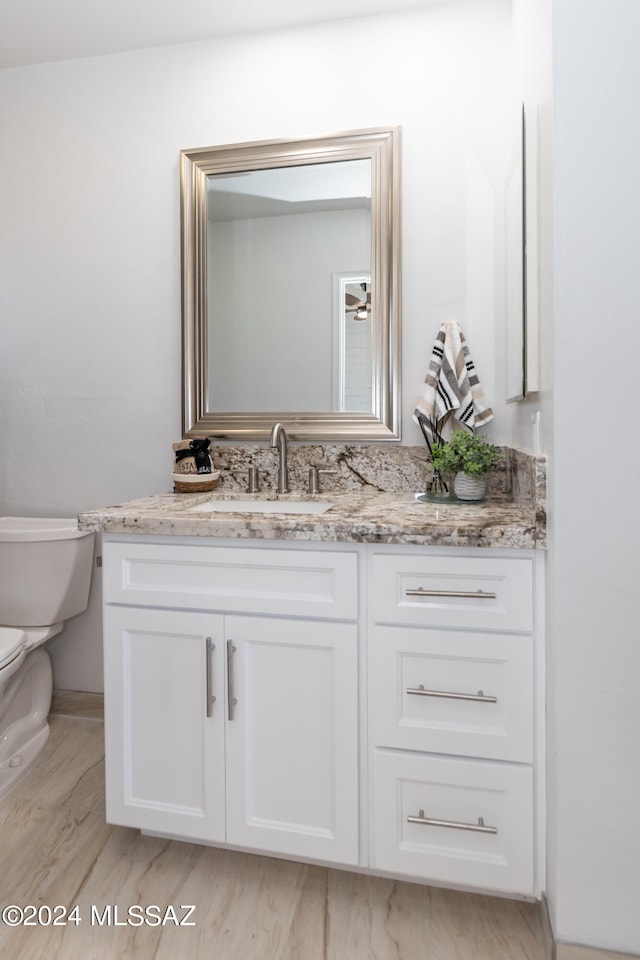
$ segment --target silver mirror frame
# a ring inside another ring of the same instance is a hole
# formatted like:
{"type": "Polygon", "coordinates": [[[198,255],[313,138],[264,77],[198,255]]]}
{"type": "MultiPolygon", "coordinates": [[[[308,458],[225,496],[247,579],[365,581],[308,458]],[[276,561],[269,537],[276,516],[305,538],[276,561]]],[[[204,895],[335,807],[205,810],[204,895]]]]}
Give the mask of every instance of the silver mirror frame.
{"type": "Polygon", "coordinates": [[[392,441],[400,440],[400,399],[401,195],[401,135],[399,127],[350,132],[317,139],[266,141],[184,150],[180,154],[181,213],[183,400],[182,415],[184,436],[243,441],[267,439],[275,421],[283,421],[291,438],[303,440],[392,441]],[[211,174],[370,158],[372,173],[371,226],[372,322],[372,412],[291,412],[219,413],[206,409],[207,383],[207,296],[206,267],[207,177],[211,174]]]}

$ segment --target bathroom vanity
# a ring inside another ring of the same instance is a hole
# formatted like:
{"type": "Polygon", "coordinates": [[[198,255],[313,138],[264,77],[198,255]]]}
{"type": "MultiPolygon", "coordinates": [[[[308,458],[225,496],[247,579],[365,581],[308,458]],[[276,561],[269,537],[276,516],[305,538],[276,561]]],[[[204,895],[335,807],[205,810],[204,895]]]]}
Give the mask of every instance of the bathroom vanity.
{"type": "Polygon", "coordinates": [[[243,503],[261,499],[223,490],[212,497],[237,503],[229,513],[206,509],[210,495],[163,495],[80,516],[80,526],[103,532],[107,820],[151,833],[435,883],[537,898],[544,889],[543,637],[542,632],[544,539],[536,506],[507,500],[472,506],[416,503],[413,494],[356,491],[318,495],[332,505],[323,514],[287,514],[287,496],[276,511],[243,513],[243,503]]]}

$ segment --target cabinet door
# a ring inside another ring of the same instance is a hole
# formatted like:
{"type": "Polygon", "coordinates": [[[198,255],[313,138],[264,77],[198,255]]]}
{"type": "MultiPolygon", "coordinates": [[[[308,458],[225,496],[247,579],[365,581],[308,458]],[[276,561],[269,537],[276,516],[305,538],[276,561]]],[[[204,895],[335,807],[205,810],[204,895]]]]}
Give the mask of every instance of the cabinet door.
{"type": "Polygon", "coordinates": [[[352,624],[231,616],[226,619],[231,714],[227,724],[227,841],[232,844],[295,856],[352,864],[358,862],[357,626],[352,624]]]}
{"type": "Polygon", "coordinates": [[[374,806],[372,813],[373,846],[372,864],[375,868],[438,883],[450,883],[529,896],[534,892],[533,777],[531,766],[459,759],[377,750],[373,757],[374,806]]]}
{"type": "Polygon", "coordinates": [[[375,552],[372,557],[371,568],[373,577],[371,593],[373,620],[378,623],[394,623],[407,625],[516,632],[530,632],[533,624],[532,560],[528,557],[510,558],[426,554],[415,550],[406,554],[375,552]]]}
{"type": "Polygon", "coordinates": [[[221,616],[206,614],[109,606],[105,607],[105,703],[107,814],[108,822],[189,838],[213,841],[224,841],[224,666],[221,616]]]}
{"type": "Polygon", "coordinates": [[[531,762],[533,754],[533,645],[531,636],[435,630],[398,627],[374,627],[371,633],[374,725],[376,746],[525,762],[531,762]]]}

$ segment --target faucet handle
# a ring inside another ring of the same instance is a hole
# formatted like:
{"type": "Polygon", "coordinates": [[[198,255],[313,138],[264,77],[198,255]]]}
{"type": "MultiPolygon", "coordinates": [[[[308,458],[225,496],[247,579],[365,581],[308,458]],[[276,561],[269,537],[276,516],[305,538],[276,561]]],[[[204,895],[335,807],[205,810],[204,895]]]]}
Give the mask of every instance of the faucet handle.
{"type": "Polygon", "coordinates": [[[254,493],[258,492],[260,488],[259,483],[259,474],[257,466],[250,466],[248,472],[247,493],[254,493]]]}
{"type": "Polygon", "coordinates": [[[308,493],[312,494],[317,494],[320,490],[320,474],[334,475],[338,473],[337,469],[320,468],[316,465],[312,465],[309,469],[308,493]]]}

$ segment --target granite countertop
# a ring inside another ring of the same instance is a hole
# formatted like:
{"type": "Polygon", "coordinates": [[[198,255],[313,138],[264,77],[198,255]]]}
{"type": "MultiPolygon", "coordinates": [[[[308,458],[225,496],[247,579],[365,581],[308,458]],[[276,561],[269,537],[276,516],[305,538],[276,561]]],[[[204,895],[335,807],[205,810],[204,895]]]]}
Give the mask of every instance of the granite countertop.
{"type": "Polygon", "coordinates": [[[226,491],[195,494],[162,494],[81,513],[78,519],[80,529],[116,534],[259,539],[272,540],[352,542],[496,548],[545,548],[545,524],[534,502],[518,502],[506,497],[491,497],[481,504],[417,502],[414,492],[365,491],[324,492],[314,496],[300,492],[277,497],[272,493],[250,495],[226,491]],[[286,514],[286,500],[317,500],[334,504],[323,514],[286,514]],[[242,500],[280,500],[283,510],[275,513],[242,513],[242,500]],[[201,512],[187,508],[204,504],[211,498],[238,501],[238,510],[231,512],[201,512]]]}

